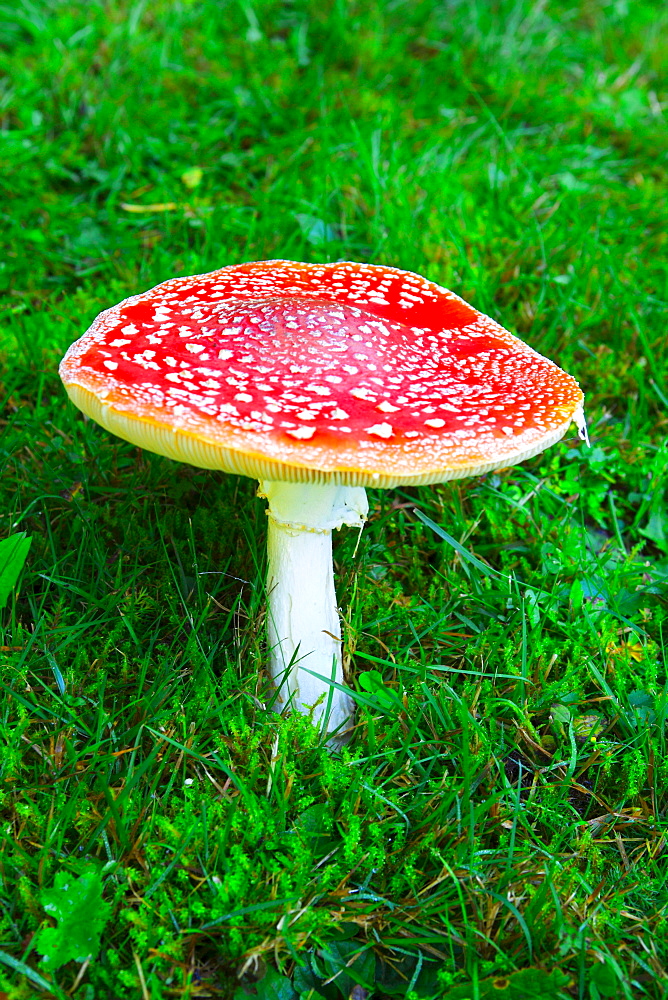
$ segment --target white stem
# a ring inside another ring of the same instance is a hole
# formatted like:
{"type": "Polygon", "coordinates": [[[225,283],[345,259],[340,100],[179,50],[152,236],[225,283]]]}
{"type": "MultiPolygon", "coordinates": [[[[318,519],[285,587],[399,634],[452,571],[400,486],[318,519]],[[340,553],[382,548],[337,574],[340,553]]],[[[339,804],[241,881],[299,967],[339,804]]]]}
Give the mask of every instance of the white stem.
{"type": "Polygon", "coordinates": [[[278,690],[277,711],[287,708],[308,715],[328,732],[344,729],[352,717],[353,703],[349,696],[333,687],[330,682],[343,683],[341,632],[334,587],[331,531],[345,523],[362,528],[368,509],[364,488],[269,481],[260,482],[259,495],[268,498],[268,576],[267,580],[269,669],[278,690]]]}

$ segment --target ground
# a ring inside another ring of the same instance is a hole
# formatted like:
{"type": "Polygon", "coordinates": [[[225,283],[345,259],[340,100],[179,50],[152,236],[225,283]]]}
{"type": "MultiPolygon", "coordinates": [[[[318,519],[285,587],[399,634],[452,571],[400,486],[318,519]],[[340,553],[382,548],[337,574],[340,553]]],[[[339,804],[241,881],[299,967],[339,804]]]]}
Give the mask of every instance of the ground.
{"type": "Polygon", "coordinates": [[[383,0],[255,2],[19,0],[0,9],[1,358],[0,699],[0,997],[104,998],[223,997],[296,998],[663,997],[668,977],[666,863],[666,597],[668,592],[666,308],[666,11],[662,3],[591,0],[492,3],[383,0]],[[57,376],[57,362],[99,311],[166,278],[272,256],[309,261],[353,259],[412,269],[452,289],[574,375],[585,391],[591,448],[573,434],[523,466],[456,483],[373,492],[365,533],[340,531],[334,549],[349,682],[359,699],[355,737],[338,755],[323,747],[307,720],[269,712],[264,642],[264,507],[251,480],[175,464],[113,438],[69,405],[57,376]]]}

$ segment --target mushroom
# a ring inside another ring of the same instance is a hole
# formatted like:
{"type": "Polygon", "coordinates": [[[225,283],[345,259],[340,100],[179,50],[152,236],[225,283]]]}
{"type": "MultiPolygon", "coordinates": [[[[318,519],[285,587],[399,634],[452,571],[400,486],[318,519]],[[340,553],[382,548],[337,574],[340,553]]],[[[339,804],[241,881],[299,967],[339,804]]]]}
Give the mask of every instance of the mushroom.
{"type": "Polygon", "coordinates": [[[344,524],[362,527],[367,513],[365,487],[426,484],[475,475],[521,462],[560,440],[573,421],[584,434],[583,395],[574,379],[453,293],[417,274],[391,267],[359,263],[312,264],[273,260],[224,267],[209,274],[171,279],[100,314],[85,335],[69,348],[59,371],[72,402],[107,430],[148,450],[199,467],[236,473],[260,479],[259,495],[268,498],[268,666],[277,690],[276,706],[306,713],[326,732],[340,731],[350,724],[353,706],[343,681],[340,626],[333,580],[331,532],[344,524]]]}

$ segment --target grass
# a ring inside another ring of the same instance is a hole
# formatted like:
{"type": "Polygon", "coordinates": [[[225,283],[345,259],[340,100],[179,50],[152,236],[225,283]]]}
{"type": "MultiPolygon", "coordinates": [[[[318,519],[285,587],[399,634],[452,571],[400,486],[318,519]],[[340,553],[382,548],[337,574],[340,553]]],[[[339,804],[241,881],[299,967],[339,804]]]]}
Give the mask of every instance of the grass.
{"type": "Polygon", "coordinates": [[[31,546],[2,615],[0,639],[0,997],[106,998],[385,998],[663,997],[668,983],[666,648],[668,579],[666,305],[666,11],[660,2],[416,0],[256,2],[19,0],[0,8],[2,382],[0,539],[26,532],[31,546]],[[415,270],[457,291],[576,376],[585,390],[592,448],[572,437],[523,466],[467,482],[373,493],[365,534],[339,532],[335,550],[349,677],[360,699],[356,737],[338,756],[322,748],[308,723],[264,710],[264,512],[251,481],[179,466],[112,438],[68,405],[56,374],[58,360],[100,310],[167,277],[270,257],[369,260],[415,270]]]}

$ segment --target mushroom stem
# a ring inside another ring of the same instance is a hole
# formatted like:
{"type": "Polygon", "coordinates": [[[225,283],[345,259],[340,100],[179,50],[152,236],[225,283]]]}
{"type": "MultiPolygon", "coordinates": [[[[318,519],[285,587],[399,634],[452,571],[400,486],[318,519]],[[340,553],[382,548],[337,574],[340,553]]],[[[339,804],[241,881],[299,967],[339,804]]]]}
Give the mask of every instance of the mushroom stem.
{"type": "Polygon", "coordinates": [[[325,484],[294,483],[264,480],[260,484],[259,495],[268,498],[268,574],[267,578],[269,669],[278,691],[276,707],[279,712],[286,707],[311,716],[313,722],[328,732],[345,729],[352,716],[353,702],[349,696],[331,685],[331,681],[343,684],[341,631],[334,586],[332,554],[332,530],[346,524],[362,527],[369,509],[364,488],[325,484]]]}

